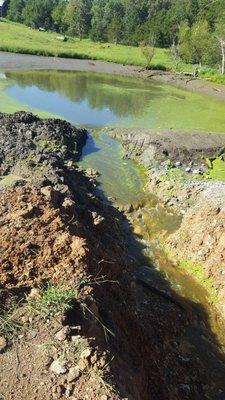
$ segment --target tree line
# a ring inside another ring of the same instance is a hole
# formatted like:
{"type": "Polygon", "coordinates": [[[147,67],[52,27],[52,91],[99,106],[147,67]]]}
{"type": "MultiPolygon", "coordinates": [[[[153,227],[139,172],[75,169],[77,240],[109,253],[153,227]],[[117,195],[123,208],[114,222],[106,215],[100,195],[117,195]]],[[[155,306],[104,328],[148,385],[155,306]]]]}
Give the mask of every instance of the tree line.
{"type": "Polygon", "coordinates": [[[225,0],[11,0],[8,12],[8,18],[13,21],[20,22],[32,27],[55,31],[72,36],[77,36],[81,39],[88,37],[95,41],[104,41],[129,45],[137,45],[144,44],[144,49],[150,43],[151,50],[154,46],[163,47],[170,47],[175,61],[178,53],[186,62],[202,64],[215,65],[220,62],[222,72],[224,73],[225,55],[225,0]]]}

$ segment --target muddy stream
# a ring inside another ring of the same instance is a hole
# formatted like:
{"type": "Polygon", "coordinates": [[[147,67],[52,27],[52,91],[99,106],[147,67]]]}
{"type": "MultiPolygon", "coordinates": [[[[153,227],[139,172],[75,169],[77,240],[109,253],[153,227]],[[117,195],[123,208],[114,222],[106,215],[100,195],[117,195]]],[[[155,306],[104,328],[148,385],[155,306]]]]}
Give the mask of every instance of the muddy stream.
{"type": "MultiPolygon", "coordinates": [[[[1,80],[4,84],[4,107],[0,101],[1,111],[7,112],[7,102],[14,107],[14,111],[23,109],[23,106],[32,111],[40,110],[55,116],[60,116],[75,124],[87,127],[90,133],[80,164],[85,168],[93,168],[99,171],[99,195],[122,207],[132,204],[137,210],[141,209],[142,219],[136,217],[135,213],[131,214],[134,232],[138,233],[138,239],[144,246],[144,252],[149,259],[149,268],[155,268],[169,281],[172,289],[185,299],[190,300],[194,303],[203,305],[207,312],[208,322],[211,330],[221,344],[221,354],[225,345],[225,340],[221,321],[214,309],[209,303],[207,292],[191,277],[175,266],[167,258],[160,246],[159,235],[166,235],[176,230],[182,219],[178,216],[167,212],[158,199],[146,193],[144,188],[146,183],[147,175],[143,168],[128,160],[123,159],[123,149],[120,143],[110,138],[107,133],[109,127],[145,127],[158,129],[167,128],[189,131],[201,131],[225,132],[225,123],[224,104],[211,98],[165,85],[147,82],[133,78],[124,78],[116,76],[78,72],[42,71],[20,71],[6,73],[1,80]]],[[[203,322],[199,317],[199,331],[192,340],[198,341],[197,337],[201,335],[201,326],[203,322]]]]}

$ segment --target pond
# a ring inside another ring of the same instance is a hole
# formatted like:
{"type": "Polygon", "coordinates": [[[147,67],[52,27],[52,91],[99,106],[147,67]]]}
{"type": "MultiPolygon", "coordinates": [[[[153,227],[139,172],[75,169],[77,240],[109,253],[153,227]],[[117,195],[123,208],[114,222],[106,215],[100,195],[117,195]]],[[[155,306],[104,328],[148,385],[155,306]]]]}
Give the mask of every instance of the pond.
{"type": "Polygon", "coordinates": [[[74,123],[93,127],[120,126],[144,127],[158,129],[171,129],[189,131],[201,131],[225,132],[225,121],[224,104],[214,99],[167,85],[147,82],[140,79],[82,72],[33,71],[25,72],[7,72],[6,77],[12,81],[6,92],[16,100],[33,108],[40,109],[55,114],[59,114],[74,123]]]}

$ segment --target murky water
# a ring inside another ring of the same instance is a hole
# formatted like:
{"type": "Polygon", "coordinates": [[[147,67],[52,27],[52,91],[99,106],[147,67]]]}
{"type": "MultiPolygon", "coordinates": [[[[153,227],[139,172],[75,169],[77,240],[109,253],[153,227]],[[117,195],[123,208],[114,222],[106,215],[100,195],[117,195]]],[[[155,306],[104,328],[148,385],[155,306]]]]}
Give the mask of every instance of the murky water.
{"type": "MultiPolygon", "coordinates": [[[[164,128],[189,131],[193,130],[200,131],[225,132],[225,121],[224,104],[213,99],[165,85],[155,84],[139,80],[99,74],[54,72],[43,71],[37,72],[27,72],[11,72],[6,74],[8,81],[7,94],[18,102],[33,109],[37,109],[61,116],[74,123],[91,128],[99,128],[98,132],[89,137],[81,162],[84,167],[91,167],[97,169],[101,174],[99,179],[100,185],[100,190],[120,203],[135,203],[146,198],[144,187],[146,180],[146,176],[142,169],[138,167],[132,162],[123,159],[123,150],[121,144],[107,136],[107,126],[164,128]]],[[[177,292],[197,303],[207,303],[207,293],[190,277],[184,272],[177,270],[166,258],[164,253],[155,245],[147,249],[148,254],[155,259],[157,264],[177,292]]],[[[175,230],[180,222],[177,216],[167,214],[153,196],[146,205],[141,227],[139,222],[140,233],[149,241],[156,237],[158,232],[163,233],[175,230]]],[[[213,330],[217,330],[216,316],[212,312],[210,316],[213,330]]]]}
{"type": "Polygon", "coordinates": [[[160,129],[165,128],[188,131],[199,130],[218,132],[225,132],[225,121],[224,104],[214,99],[170,86],[147,82],[139,79],[81,72],[75,73],[53,71],[49,72],[41,71],[32,71],[28,72],[9,72],[5,75],[13,82],[6,92],[15,99],[34,108],[40,108],[51,113],[59,114],[75,123],[88,126],[103,127],[111,125],[144,127],[160,129]]]}

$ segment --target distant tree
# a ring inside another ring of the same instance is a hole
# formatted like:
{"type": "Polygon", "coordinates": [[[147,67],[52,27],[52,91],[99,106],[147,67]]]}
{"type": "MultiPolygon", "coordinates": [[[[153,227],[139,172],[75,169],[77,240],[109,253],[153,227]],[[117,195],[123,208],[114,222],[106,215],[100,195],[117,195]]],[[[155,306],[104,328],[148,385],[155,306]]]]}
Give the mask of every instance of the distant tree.
{"type": "Polygon", "coordinates": [[[57,0],[27,0],[25,6],[23,10],[23,19],[26,25],[32,26],[37,27],[35,28],[41,27],[47,30],[51,29],[55,26],[54,25],[52,17],[52,13],[55,7],[57,6],[58,2],[57,0]]]}
{"type": "MultiPolygon", "coordinates": [[[[125,43],[133,44],[134,45],[138,45],[141,41],[145,39],[147,40],[145,26],[143,30],[143,26],[146,22],[148,17],[148,10],[147,5],[149,4],[148,0],[124,0],[124,29],[125,43]]],[[[147,29],[148,33],[149,35],[149,29],[147,29]]]]}
{"type": "Polygon", "coordinates": [[[180,27],[179,38],[179,51],[181,56],[186,62],[193,63],[198,63],[200,67],[205,60],[205,63],[208,57],[209,59],[209,54],[212,48],[212,38],[207,21],[202,21],[200,20],[193,24],[194,25],[190,28],[187,22],[183,22],[180,27]]]}
{"type": "Polygon", "coordinates": [[[54,29],[58,32],[65,32],[66,28],[66,25],[64,19],[66,6],[66,2],[65,0],[61,0],[52,11],[52,18],[54,26],[54,29]]]}
{"type": "Polygon", "coordinates": [[[107,28],[107,39],[111,42],[117,43],[122,40],[123,32],[123,25],[124,9],[123,4],[121,0],[108,0],[104,8],[104,24],[107,28]]]}
{"type": "Polygon", "coordinates": [[[216,25],[216,29],[215,34],[217,39],[220,46],[221,52],[221,73],[224,74],[225,72],[225,14],[223,14],[217,21],[216,25]]]}
{"type": "Polygon", "coordinates": [[[179,52],[177,44],[174,42],[176,41],[174,41],[171,46],[170,49],[171,56],[173,64],[173,65],[175,68],[176,69],[178,67],[180,60],[179,52]]]}
{"type": "Polygon", "coordinates": [[[102,41],[107,40],[107,26],[105,25],[106,21],[104,17],[105,11],[105,6],[107,2],[107,0],[93,0],[92,9],[91,8],[92,17],[91,26],[92,24],[91,33],[91,38],[95,41],[102,41]]]}
{"type": "Polygon", "coordinates": [[[89,32],[91,23],[91,0],[69,0],[66,7],[64,21],[66,24],[68,28],[68,33],[73,36],[77,35],[81,39],[86,36],[89,32]]]}
{"type": "Polygon", "coordinates": [[[9,6],[7,14],[7,18],[12,21],[17,22],[23,22],[22,12],[25,5],[25,0],[11,0],[9,4],[9,6]]]}

